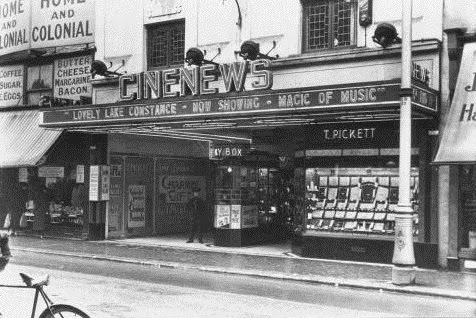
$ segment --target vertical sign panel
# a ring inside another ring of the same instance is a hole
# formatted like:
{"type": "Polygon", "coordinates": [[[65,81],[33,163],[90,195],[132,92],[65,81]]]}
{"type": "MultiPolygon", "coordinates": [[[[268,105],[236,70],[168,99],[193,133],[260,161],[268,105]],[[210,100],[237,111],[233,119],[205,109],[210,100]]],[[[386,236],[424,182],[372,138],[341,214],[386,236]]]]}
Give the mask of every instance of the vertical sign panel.
{"type": "Polygon", "coordinates": [[[32,12],[31,41],[31,48],[41,48],[57,46],[73,45],[94,42],[94,19],[95,15],[94,8],[94,0],[59,1],[55,0],[32,0],[32,12]]]}
{"type": "Polygon", "coordinates": [[[85,56],[81,56],[70,58],[54,60],[54,97],[57,98],[79,101],[83,97],[92,98],[92,93],[90,67],[92,62],[92,55],[87,55],[85,56]]]}
{"type": "Polygon", "coordinates": [[[100,180],[99,175],[100,171],[99,166],[90,166],[90,171],[89,196],[89,200],[92,201],[98,201],[99,199],[99,184],[100,180]]]}
{"type": "Polygon", "coordinates": [[[231,217],[230,228],[233,229],[240,229],[241,227],[241,205],[231,205],[231,217]]]}
{"type": "Polygon", "coordinates": [[[101,166],[100,179],[101,177],[100,184],[100,200],[105,201],[109,200],[110,196],[109,194],[110,184],[110,168],[111,167],[103,165],[105,166],[101,166]]]}
{"type": "Polygon", "coordinates": [[[128,188],[128,224],[129,228],[141,227],[145,227],[146,202],[146,190],[145,185],[129,185],[128,188]]]}
{"type": "MultiPolygon", "coordinates": [[[[0,107],[17,106],[22,102],[23,86],[23,65],[12,65],[10,66],[4,66],[0,67],[0,107]]],[[[0,28],[1,30],[1,23],[0,28]]]]}
{"type": "Polygon", "coordinates": [[[122,230],[122,224],[124,209],[124,185],[123,180],[124,172],[123,159],[120,157],[110,157],[110,192],[108,224],[109,237],[120,237],[122,230]]]}
{"type": "Polygon", "coordinates": [[[140,233],[141,235],[145,235],[151,233],[153,226],[152,222],[154,169],[154,163],[152,158],[142,157],[126,157],[125,180],[125,210],[127,214],[128,230],[133,229],[133,233],[140,233]]]}
{"type": "Polygon", "coordinates": [[[29,30],[30,24],[29,25],[30,15],[30,4],[31,0],[0,0],[0,56],[3,55],[14,52],[28,49],[30,44],[29,30]]]}

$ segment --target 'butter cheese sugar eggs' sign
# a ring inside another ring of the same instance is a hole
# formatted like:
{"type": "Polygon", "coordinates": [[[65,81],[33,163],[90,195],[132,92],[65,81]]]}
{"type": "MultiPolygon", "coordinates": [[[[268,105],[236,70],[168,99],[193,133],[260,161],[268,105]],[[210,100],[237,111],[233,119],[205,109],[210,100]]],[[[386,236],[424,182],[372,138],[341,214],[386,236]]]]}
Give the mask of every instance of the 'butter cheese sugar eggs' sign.
{"type": "Polygon", "coordinates": [[[0,56],[10,53],[22,50],[25,50],[29,48],[29,40],[30,4],[31,0],[0,0],[0,56]]]}
{"type": "Polygon", "coordinates": [[[32,13],[31,18],[32,22],[31,31],[31,48],[38,48],[71,45],[94,42],[94,0],[35,0],[30,2],[32,3],[32,13]]]}

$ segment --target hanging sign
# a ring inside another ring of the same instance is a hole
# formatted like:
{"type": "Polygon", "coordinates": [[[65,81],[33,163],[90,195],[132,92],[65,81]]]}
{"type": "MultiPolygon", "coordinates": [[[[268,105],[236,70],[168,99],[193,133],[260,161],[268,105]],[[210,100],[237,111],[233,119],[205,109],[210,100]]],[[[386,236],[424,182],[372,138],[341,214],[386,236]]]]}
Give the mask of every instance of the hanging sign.
{"type": "Polygon", "coordinates": [[[94,0],[36,0],[32,1],[31,28],[31,48],[40,48],[81,44],[94,42],[94,27],[95,7],[94,0]]]}
{"type": "Polygon", "coordinates": [[[90,68],[93,59],[91,55],[87,55],[85,56],[81,56],[70,58],[55,60],[54,65],[54,97],[56,98],[67,99],[77,101],[81,100],[81,96],[86,97],[92,97],[92,92],[90,68]]]}

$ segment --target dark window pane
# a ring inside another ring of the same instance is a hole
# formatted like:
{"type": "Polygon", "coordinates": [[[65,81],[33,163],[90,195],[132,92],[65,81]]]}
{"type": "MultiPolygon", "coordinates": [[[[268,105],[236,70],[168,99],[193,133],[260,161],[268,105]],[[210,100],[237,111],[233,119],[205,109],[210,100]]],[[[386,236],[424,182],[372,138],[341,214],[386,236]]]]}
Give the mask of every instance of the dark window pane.
{"type": "Polygon", "coordinates": [[[149,27],[147,32],[148,38],[148,67],[151,68],[182,64],[184,60],[185,32],[185,25],[183,21],[175,21],[177,22],[158,24],[149,27]]]}

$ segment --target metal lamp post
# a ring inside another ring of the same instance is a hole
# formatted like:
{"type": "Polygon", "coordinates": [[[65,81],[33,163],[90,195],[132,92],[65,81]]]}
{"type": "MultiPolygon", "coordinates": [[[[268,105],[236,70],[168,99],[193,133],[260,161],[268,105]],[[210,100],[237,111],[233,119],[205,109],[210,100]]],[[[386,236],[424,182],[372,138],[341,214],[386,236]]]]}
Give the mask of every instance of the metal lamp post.
{"type": "Polygon", "coordinates": [[[412,55],[411,51],[412,31],[412,0],[404,0],[402,14],[402,60],[400,120],[399,171],[399,198],[395,222],[395,242],[393,258],[392,262],[394,265],[392,269],[392,283],[398,285],[409,285],[415,283],[415,269],[414,271],[415,260],[413,244],[413,209],[411,203],[410,181],[411,173],[411,99],[412,95],[411,80],[411,61],[412,55]]]}

